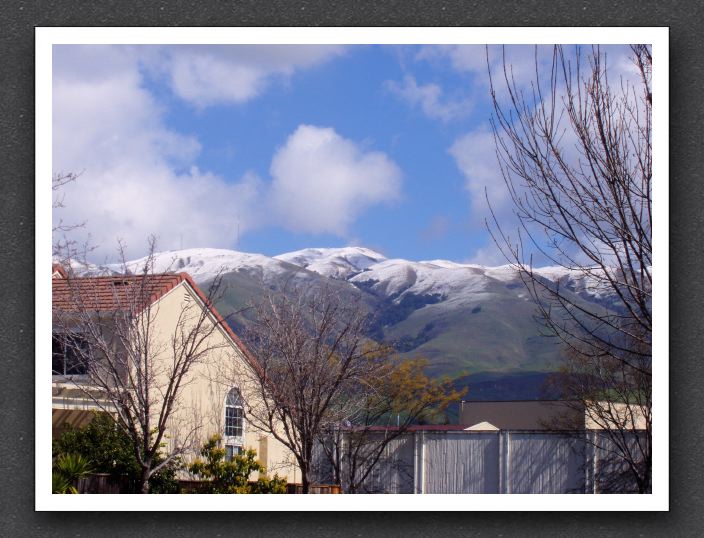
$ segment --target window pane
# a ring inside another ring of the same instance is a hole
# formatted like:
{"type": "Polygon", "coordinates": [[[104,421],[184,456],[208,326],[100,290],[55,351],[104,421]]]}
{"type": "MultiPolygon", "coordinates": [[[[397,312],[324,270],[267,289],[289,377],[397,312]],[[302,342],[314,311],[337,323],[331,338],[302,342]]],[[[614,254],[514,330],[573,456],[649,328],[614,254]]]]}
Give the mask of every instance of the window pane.
{"type": "Polygon", "coordinates": [[[57,337],[52,337],[52,374],[59,375],[65,375],[64,364],[64,355],[62,347],[60,342],[57,337]]]}
{"type": "Polygon", "coordinates": [[[234,436],[241,437],[243,434],[243,429],[244,413],[242,407],[234,407],[227,405],[225,411],[225,436],[234,436]]]}
{"type": "Polygon", "coordinates": [[[88,350],[86,342],[81,339],[72,339],[70,346],[67,347],[65,355],[66,366],[66,375],[75,375],[88,373],[85,363],[86,355],[88,350]]]}
{"type": "Polygon", "coordinates": [[[226,459],[229,461],[233,460],[235,455],[238,455],[242,453],[242,447],[238,446],[230,445],[226,445],[226,459]]]}
{"type": "Polygon", "coordinates": [[[79,375],[87,373],[87,368],[86,361],[89,349],[88,344],[80,335],[73,334],[63,337],[52,336],[52,373],[56,375],[79,375]]]}
{"type": "Polygon", "coordinates": [[[241,398],[240,391],[236,388],[232,388],[229,392],[227,398],[226,405],[231,406],[237,406],[241,405],[241,398]]]}

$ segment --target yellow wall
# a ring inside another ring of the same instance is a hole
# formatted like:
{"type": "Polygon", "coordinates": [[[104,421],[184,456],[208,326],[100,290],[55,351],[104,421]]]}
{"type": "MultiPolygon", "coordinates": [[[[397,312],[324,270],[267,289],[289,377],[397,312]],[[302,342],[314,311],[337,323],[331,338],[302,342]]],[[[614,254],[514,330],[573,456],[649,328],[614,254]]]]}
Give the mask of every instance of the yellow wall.
{"type": "MultiPolygon", "coordinates": [[[[191,459],[197,455],[197,449],[207,438],[216,433],[223,435],[225,399],[228,391],[237,384],[247,404],[252,404],[257,395],[246,374],[250,367],[241,352],[232,342],[223,329],[216,327],[201,348],[208,350],[207,354],[190,369],[168,429],[169,443],[193,444],[193,449],[184,459],[191,459]]],[[[174,336],[178,336],[179,316],[185,312],[187,320],[183,327],[193,327],[201,308],[199,299],[186,283],[181,283],[157,302],[150,311],[153,348],[163,359],[154,362],[160,364],[160,383],[165,383],[169,377],[169,368],[173,356],[172,343],[174,336]]],[[[291,482],[300,480],[300,473],[296,473],[292,455],[281,443],[272,436],[256,430],[247,422],[245,413],[245,448],[254,448],[271,476],[275,473],[291,482]]],[[[214,318],[208,318],[208,328],[216,326],[214,318]]],[[[187,328],[180,333],[189,333],[187,328]]]]}

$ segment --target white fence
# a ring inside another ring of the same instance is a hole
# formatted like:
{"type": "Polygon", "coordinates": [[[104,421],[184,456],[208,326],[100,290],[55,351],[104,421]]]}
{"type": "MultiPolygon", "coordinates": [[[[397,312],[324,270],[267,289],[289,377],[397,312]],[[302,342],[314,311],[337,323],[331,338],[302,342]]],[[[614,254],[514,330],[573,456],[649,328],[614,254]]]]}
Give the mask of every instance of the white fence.
{"type": "MultiPolygon", "coordinates": [[[[375,493],[593,493],[603,491],[601,475],[608,469],[612,476],[614,461],[606,461],[607,451],[596,449],[594,443],[605,443],[605,437],[594,431],[571,433],[542,431],[506,430],[491,432],[419,430],[407,433],[389,442],[378,464],[373,467],[360,492],[375,493]]],[[[331,467],[321,450],[317,450],[318,480],[322,483],[332,482],[331,467]]]]}

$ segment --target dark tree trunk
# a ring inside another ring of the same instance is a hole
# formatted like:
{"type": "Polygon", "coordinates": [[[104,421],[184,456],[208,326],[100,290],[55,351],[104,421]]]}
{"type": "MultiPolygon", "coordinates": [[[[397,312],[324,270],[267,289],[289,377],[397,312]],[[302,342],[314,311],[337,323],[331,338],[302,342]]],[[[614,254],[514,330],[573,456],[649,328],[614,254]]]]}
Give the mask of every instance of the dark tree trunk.
{"type": "Polygon", "coordinates": [[[148,494],[150,489],[149,480],[150,471],[148,467],[142,469],[141,483],[140,494],[148,494]]]}

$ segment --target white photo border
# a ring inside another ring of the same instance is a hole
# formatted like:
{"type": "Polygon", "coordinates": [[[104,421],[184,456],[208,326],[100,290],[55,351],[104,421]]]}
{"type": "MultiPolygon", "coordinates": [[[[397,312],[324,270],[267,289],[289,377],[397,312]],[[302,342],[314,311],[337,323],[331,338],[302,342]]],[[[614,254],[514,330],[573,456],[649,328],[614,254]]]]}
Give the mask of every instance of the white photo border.
{"type": "Polygon", "coordinates": [[[35,347],[35,509],[39,511],[214,511],[366,511],[478,511],[534,510],[538,511],[669,511],[669,130],[669,29],[665,27],[463,27],[359,27],[235,27],[231,28],[101,27],[36,27],[35,32],[36,76],[35,99],[36,156],[35,179],[36,248],[35,255],[35,347]],[[257,495],[167,495],[51,495],[51,374],[46,362],[50,356],[51,312],[51,284],[47,258],[51,248],[52,191],[47,183],[52,174],[52,49],[55,44],[394,44],[486,44],[652,44],[653,64],[653,242],[655,249],[653,260],[653,322],[656,329],[653,334],[653,457],[652,494],[582,495],[511,494],[500,497],[487,494],[397,495],[268,495],[265,502],[257,495]]]}

